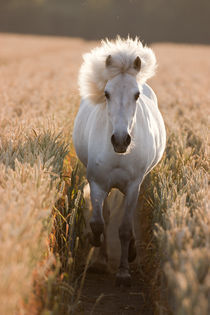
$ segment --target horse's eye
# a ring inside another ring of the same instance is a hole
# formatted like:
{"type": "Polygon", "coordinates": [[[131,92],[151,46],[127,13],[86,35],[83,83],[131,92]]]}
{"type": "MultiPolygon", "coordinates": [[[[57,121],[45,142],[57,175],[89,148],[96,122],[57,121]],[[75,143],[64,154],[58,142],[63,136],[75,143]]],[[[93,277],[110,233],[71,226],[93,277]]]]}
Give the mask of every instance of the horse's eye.
{"type": "Polygon", "coordinates": [[[111,99],[110,98],[110,95],[108,91],[105,91],[104,93],[107,100],[111,99]]]}
{"type": "Polygon", "coordinates": [[[137,92],[134,96],[135,100],[137,100],[139,98],[140,92],[137,92]]]}

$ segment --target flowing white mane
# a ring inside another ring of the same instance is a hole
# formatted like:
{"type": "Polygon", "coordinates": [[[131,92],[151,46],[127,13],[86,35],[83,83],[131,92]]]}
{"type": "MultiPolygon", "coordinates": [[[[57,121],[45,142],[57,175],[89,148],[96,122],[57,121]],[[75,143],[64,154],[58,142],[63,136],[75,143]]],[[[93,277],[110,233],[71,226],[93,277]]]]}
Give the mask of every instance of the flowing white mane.
{"type": "Polygon", "coordinates": [[[105,40],[101,42],[101,46],[94,48],[91,52],[84,55],[84,61],[81,67],[79,77],[79,82],[80,94],[82,98],[89,98],[94,105],[102,102],[105,100],[104,95],[104,89],[107,81],[121,73],[128,73],[136,77],[138,84],[141,85],[146,82],[146,80],[154,75],[156,67],[156,59],[152,49],[142,45],[141,41],[137,38],[134,40],[128,37],[127,39],[122,39],[119,37],[114,41],[105,40]],[[136,71],[133,65],[134,61],[138,56],[141,60],[141,67],[140,71],[136,71]],[[109,55],[111,55],[112,61],[111,65],[107,67],[106,64],[106,60],[109,55]]]}

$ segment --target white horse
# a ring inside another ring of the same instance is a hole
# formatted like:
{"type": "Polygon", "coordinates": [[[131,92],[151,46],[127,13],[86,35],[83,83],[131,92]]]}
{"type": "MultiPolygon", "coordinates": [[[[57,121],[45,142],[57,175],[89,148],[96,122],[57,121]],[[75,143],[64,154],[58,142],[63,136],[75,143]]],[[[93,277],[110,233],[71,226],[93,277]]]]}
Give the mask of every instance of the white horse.
{"type": "Polygon", "coordinates": [[[93,213],[90,222],[92,233],[91,241],[92,245],[97,247],[101,246],[103,254],[106,260],[106,228],[109,221],[109,211],[106,199],[112,188],[117,188],[124,194],[123,217],[119,230],[119,236],[121,244],[121,252],[120,265],[116,277],[117,285],[130,285],[129,262],[133,261],[136,255],[135,238],[133,224],[133,214],[136,206],[141,184],[144,178],[160,160],[165,149],[166,135],[164,123],[158,108],[156,95],[150,87],[144,82],[155,73],[156,59],[152,50],[142,45],[138,38],[134,40],[129,38],[124,40],[118,37],[115,41],[103,41],[101,46],[84,55],[84,62],[81,68],[79,78],[80,92],[82,100],[74,125],[73,139],[77,155],[82,162],[87,168],[87,177],[90,187],[90,191],[93,213]]]}

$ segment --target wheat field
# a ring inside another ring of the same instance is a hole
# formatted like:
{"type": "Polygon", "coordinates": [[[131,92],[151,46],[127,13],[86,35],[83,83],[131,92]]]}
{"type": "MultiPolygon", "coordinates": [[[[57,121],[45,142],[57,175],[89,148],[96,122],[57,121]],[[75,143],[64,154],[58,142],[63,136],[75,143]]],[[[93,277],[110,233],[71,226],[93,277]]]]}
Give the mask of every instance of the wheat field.
{"type": "MultiPolygon", "coordinates": [[[[82,215],[84,204],[82,193],[84,182],[84,169],[76,167],[77,161],[72,146],[71,138],[74,119],[79,105],[79,95],[77,87],[77,76],[83,53],[88,51],[98,43],[77,39],[57,38],[0,34],[0,208],[0,314],[70,314],[75,313],[80,300],[82,285],[75,285],[75,275],[78,271],[76,262],[80,259],[82,215]]],[[[167,147],[163,159],[147,179],[142,196],[146,213],[149,217],[149,226],[152,249],[145,252],[145,262],[149,256],[150,266],[144,270],[150,274],[151,302],[155,314],[210,314],[209,298],[210,280],[209,268],[210,264],[210,218],[207,205],[208,191],[207,129],[210,104],[209,88],[210,84],[210,47],[206,46],[159,43],[152,45],[159,64],[157,74],[149,83],[157,94],[160,108],[167,127],[167,147]],[[151,272],[154,264],[156,272],[151,272]]]]}

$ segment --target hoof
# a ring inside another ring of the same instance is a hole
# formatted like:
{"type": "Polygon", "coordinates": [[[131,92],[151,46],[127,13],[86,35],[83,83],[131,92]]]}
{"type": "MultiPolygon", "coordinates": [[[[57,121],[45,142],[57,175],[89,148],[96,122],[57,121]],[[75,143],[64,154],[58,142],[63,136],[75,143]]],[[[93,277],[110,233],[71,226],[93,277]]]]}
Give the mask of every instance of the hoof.
{"type": "Polygon", "coordinates": [[[100,235],[95,235],[91,233],[92,234],[88,234],[90,235],[88,236],[90,244],[95,247],[100,247],[101,245],[101,239],[100,235]]]}
{"type": "Polygon", "coordinates": [[[134,261],[137,255],[136,249],[135,240],[136,239],[132,238],[129,244],[128,257],[128,262],[130,263],[134,261]]]}
{"type": "Polygon", "coordinates": [[[131,276],[128,271],[119,271],[116,276],[116,286],[130,287],[131,285],[131,276]]]}

